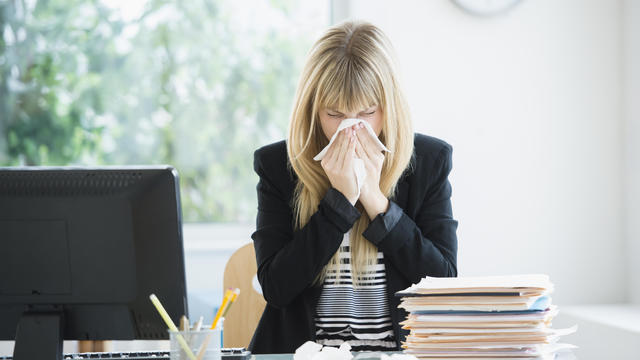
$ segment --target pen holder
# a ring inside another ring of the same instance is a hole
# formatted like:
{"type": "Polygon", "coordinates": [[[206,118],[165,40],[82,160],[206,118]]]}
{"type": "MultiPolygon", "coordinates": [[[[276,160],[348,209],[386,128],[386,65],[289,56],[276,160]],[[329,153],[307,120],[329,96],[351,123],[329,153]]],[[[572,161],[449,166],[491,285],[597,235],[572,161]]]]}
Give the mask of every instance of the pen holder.
{"type": "Polygon", "coordinates": [[[214,329],[210,329],[182,331],[177,332],[169,330],[170,344],[170,360],[194,360],[186,352],[178,339],[178,333],[183,337],[197,360],[221,360],[222,328],[221,324],[214,329]],[[202,353],[201,357],[197,356],[202,353]]]}

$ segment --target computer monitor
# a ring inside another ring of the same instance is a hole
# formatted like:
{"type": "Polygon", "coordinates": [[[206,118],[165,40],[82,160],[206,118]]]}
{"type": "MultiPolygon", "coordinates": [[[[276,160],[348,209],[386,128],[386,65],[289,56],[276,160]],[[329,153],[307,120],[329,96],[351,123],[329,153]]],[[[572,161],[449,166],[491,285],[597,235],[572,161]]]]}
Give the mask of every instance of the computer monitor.
{"type": "Polygon", "coordinates": [[[155,292],[174,321],[187,314],[187,307],[178,176],[176,170],[168,166],[145,167],[61,168],[39,167],[0,168],[0,340],[16,340],[13,360],[62,359],[62,340],[99,340],[168,339],[167,328],[148,297],[155,292]]]}

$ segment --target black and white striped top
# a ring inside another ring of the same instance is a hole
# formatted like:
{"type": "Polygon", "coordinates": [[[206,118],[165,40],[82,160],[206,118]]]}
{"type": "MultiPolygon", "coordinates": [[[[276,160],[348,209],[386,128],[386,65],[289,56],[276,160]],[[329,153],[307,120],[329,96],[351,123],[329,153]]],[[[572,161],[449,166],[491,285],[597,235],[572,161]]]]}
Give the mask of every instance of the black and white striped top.
{"type": "Polygon", "coordinates": [[[396,349],[386,290],[386,275],[382,253],[378,251],[377,264],[369,266],[367,272],[372,274],[355,289],[353,285],[350,258],[350,247],[349,234],[347,231],[339,248],[339,270],[341,275],[336,282],[336,270],[331,270],[326,274],[320,298],[316,308],[315,320],[316,330],[316,342],[323,345],[338,346],[347,341],[351,346],[353,351],[388,351],[396,349]]]}

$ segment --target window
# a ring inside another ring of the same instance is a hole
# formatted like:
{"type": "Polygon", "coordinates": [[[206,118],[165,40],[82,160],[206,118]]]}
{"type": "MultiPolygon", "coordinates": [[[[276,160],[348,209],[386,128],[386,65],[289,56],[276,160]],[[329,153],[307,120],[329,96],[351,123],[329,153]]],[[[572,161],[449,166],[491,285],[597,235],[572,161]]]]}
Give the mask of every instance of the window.
{"type": "Polygon", "coordinates": [[[51,165],[172,164],[180,172],[183,213],[186,222],[231,222],[252,223],[255,218],[257,177],[252,170],[253,152],[258,146],[284,138],[296,85],[305,55],[315,39],[329,23],[329,3],[325,2],[275,0],[249,1],[195,0],[110,0],[92,1],[70,0],[8,0],[0,3],[0,165],[51,165]]]}

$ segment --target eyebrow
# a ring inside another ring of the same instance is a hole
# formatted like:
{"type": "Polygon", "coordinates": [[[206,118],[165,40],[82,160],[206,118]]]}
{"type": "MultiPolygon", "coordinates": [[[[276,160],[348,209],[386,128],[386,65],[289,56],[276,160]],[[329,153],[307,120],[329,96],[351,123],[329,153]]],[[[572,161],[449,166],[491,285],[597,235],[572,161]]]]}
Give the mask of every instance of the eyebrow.
{"type": "MultiPolygon", "coordinates": [[[[372,109],[373,108],[377,107],[377,105],[373,105],[360,111],[358,113],[364,112],[372,109]]],[[[345,114],[341,112],[330,108],[328,108],[325,110],[336,113],[343,115],[345,114]]]]}

